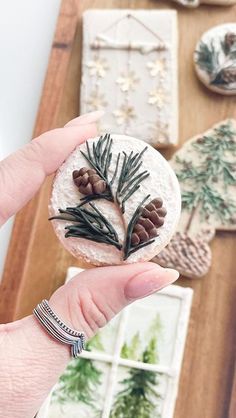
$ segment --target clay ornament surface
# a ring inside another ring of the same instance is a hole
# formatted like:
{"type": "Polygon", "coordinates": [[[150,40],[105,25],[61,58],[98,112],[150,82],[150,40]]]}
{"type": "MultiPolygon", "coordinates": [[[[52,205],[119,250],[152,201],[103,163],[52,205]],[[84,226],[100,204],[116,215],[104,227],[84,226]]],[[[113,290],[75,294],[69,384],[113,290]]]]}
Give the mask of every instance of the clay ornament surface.
{"type": "Polygon", "coordinates": [[[152,147],[137,139],[122,135],[112,135],[106,134],[99,137],[90,139],[75,150],[59,169],[54,181],[49,209],[52,222],[56,233],[63,245],[77,258],[81,258],[94,265],[110,265],[150,260],[167,245],[176,228],[180,214],[181,199],[178,181],[171,167],[161,154],[152,147]]]}
{"type": "Polygon", "coordinates": [[[175,153],[170,162],[176,173],[181,187],[182,201],[182,211],[178,230],[167,247],[156,257],[155,261],[166,267],[174,267],[182,274],[191,278],[201,277],[206,274],[210,267],[212,258],[209,244],[217,231],[236,231],[236,121],[231,119],[221,122],[203,134],[197,136],[185,143],[181,149],[175,153]]]}
{"type": "Polygon", "coordinates": [[[215,92],[226,95],[236,95],[236,23],[228,23],[214,27],[202,35],[202,36],[196,47],[194,54],[194,60],[196,72],[199,78],[206,87],[215,92]]]}
{"type": "MultiPolygon", "coordinates": [[[[86,344],[86,349],[81,354],[79,358],[71,361],[37,414],[37,418],[127,418],[173,418],[176,402],[191,308],[193,289],[172,285],[160,291],[130,305],[114,318],[91,339],[86,344]]],[[[68,279],[79,273],[80,269],[69,267],[68,272],[68,279]]]]}
{"type": "Polygon", "coordinates": [[[99,128],[100,133],[113,132],[137,137],[156,147],[164,147],[176,144],[178,139],[178,89],[177,80],[178,76],[177,55],[177,16],[175,11],[139,10],[111,9],[113,10],[88,10],[83,15],[83,45],[81,95],[81,113],[97,110],[104,110],[105,114],[99,128]]]}
{"type": "Polygon", "coordinates": [[[201,4],[218,5],[224,6],[228,6],[232,5],[236,3],[236,0],[173,0],[176,2],[184,6],[189,7],[197,7],[201,4]]]}

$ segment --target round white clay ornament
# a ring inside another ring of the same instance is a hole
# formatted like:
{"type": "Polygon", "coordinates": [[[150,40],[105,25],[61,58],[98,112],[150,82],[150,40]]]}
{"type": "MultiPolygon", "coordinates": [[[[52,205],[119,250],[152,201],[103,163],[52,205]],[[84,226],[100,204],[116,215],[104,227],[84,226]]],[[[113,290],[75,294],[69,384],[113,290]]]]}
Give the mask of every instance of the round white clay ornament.
{"type": "Polygon", "coordinates": [[[51,218],[56,234],[66,249],[76,257],[94,265],[116,265],[150,260],[156,255],[167,245],[175,231],[179,219],[181,206],[181,199],[178,181],[171,167],[158,151],[140,140],[124,135],[106,135],[91,139],[77,147],[59,169],[54,180],[49,208],[51,218]]]}
{"type": "Polygon", "coordinates": [[[194,60],[196,72],[198,77],[205,86],[211,90],[224,95],[236,95],[236,23],[229,23],[221,25],[212,28],[203,34],[200,40],[197,44],[194,54],[194,60]]]}

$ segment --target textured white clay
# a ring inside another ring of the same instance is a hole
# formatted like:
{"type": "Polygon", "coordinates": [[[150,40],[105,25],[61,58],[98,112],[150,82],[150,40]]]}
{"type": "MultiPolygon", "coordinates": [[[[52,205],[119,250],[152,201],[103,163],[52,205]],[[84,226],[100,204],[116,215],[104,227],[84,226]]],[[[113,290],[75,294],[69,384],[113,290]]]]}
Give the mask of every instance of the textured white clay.
{"type": "MultiPolygon", "coordinates": [[[[119,391],[126,387],[120,384],[124,377],[123,372],[127,373],[134,368],[141,373],[145,370],[152,372],[152,382],[149,381],[149,388],[158,393],[159,397],[147,397],[147,403],[150,398],[153,406],[150,417],[173,418],[178,391],[179,383],[191,309],[193,290],[189,288],[172,285],[152,295],[129,306],[119,314],[96,335],[97,346],[93,345],[93,340],[90,341],[90,350],[81,352],[81,359],[93,360],[93,366],[101,371],[98,384],[94,384],[92,388],[95,394],[93,403],[83,402],[83,399],[73,402],[73,378],[77,372],[77,379],[84,379],[82,366],[78,377],[78,369],[74,368],[80,360],[69,362],[70,376],[64,374],[66,382],[71,383],[71,389],[66,395],[61,386],[57,383],[39,411],[37,418],[86,418],[98,416],[94,406],[99,406],[99,418],[106,418],[111,417],[115,399],[119,391]],[[153,339],[156,341],[155,352],[150,362],[142,362],[142,353],[146,350],[153,339]],[[124,343],[126,347],[126,356],[124,356],[124,343]],[[63,396],[63,407],[61,400],[63,396]]],[[[137,414],[132,415],[131,406],[125,404],[125,414],[121,412],[119,416],[136,418],[137,414]]],[[[69,267],[67,277],[67,281],[80,272],[79,268],[69,267]]],[[[135,395],[130,394],[130,399],[135,395]]]]}
{"type": "Polygon", "coordinates": [[[236,23],[229,23],[221,25],[212,28],[203,34],[195,49],[194,56],[195,69],[198,77],[205,86],[211,90],[224,95],[236,95],[236,23]]]}
{"type": "Polygon", "coordinates": [[[156,257],[155,261],[166,267],[176,268],[183,274],[192,278],[200,277],[206,274],[210,267],[212,258],[209,244],[217,231],[236,231],[236,121],[232,119],[223,121],[201,135],[196,136],[187,142],[171,159],[170,164],[177,174],[180,183],[182,198],[182,211],[178,230],[167,247],[156,257]]]}
{"type": "Polygon", "coordinates": [[[224,6],[228,6],[232,5],[236,3],[236,0],[173,0],[178,3],[179,3],[184,6],[189,7],[197,7],[201,4],[218,5],[224,6]]]}
{"type": "MultiPolygon", "coordinates": [[[[142,157],[142,166],[135,174],[135,176],[146,170],[151,174],[140,183],[140,187],[125,203],[125,212],[123,216],[118,205],[113,202],[103,199],[99,199],[92,201],[95,205],[110,222],[118,235],[119,241],[123,247],[126,237],[126,232],[127,226],[137,207],[147,195],[151,194],[145,205],[155,198],[161,198],[163,202],[163,206],[167,212],[162,226],[158,228],[158,236],[154,238],[154,242],[138,250],[130,255],[126,261],[123,260],[124,255],[122,250],[118,250],[115,246],[104,243],[99,243],[79,237],[73,237],[65,238],[65,226],[71,225],[71,222],[59,220],[52,221],[57,235],[62,243],[75,257],[83,259],[95,265],[109,265],[127,263],[131,263],[148,260],[152,258],[166,246],[175,230],[179,219],[181,202],[180,192],[177,178],[167,162],[158,151],[141,141],[131,137],[119,135],[111,135],[113,142],[111,149],[112,154],[112,158],[108,173],[109,180],[111,180],[115,170],[118,154],[121,153],[121,156],[117,175],[112,187],[113,194],[115,194],[121,170],[123,155],[123,151],[129,155],[132,150],[135,154],[141,152],[146,146],[147,148],[142,157]]],[[[86,144],[83,144],[74,151],[57,172],[54,182],[50,204],[50,216],[58,215],[58,209],[64,209],[78,205],[84,196],[79,191],[73,181],[72,176],[73,171],[85,167],[91,168],[81,152],[82,151],[86,153],[86,144]]],[[[97,143],[98,138],[93,139],[89,139],[88,142],[91,150],[93,143],[97,143]]]]}
{"type": "Polygon", "coordinates": [[[83,15],[83,48],[81,94],[81,112],[85,113],[89,111],[104,109],[106,113],[100,126],[100,132],[113,132],[130,135],[139,138],[156,147],[175,145],[178,139],[177,60],[177,20],[175,11],[137,10],[88,10],[83,15]]]}

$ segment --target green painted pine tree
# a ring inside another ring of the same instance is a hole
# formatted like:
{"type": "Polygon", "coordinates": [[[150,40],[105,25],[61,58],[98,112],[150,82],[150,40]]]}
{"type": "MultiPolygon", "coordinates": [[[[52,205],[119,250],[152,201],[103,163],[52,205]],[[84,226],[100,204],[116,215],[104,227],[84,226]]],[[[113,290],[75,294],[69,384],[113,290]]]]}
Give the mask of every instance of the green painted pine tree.
{"type": "MultiPolygon", "coordinates": [[[[159,383],[158,379],[159,377],[158,373],[140,369],[133,368],[129,370],[128,377],[121,382],[123,388],[117,395],[109,418],[159,418],[160,416],[158,412],[158,404],[162,396],[157,391],[157,387],[159,383]]],[[[155,363],[157,348],[157,341],[154,336],[150,341],[147,347],[143,352],[141,361],[145,363],[155,363]]]]}
{"type": "MultiPolygon", "coordinates": [[[[121,352],[121,357],[123,358],[132,360],[137,361],[141,361],[142,353],[142,344],[139,331],[132,338],[130,342],[130,343],[125,342],[122,347],[121,352]]],[[[147,332],[146,339],[147,339],[151,336],[157,341],[159,340],[162,331],[162,327],[161,318],[159,313],[158,312],[156,316],[154,319],[151,323],[149,327],[147,332]]],[[[158,361],[158,351],[157,342],[156,344],[156,351],[155,358],[153,362],[153,363],[157,363],[158,361]]]]}
{"type": "Polygon", "coordinates": [[[124,344],[121,351],[121,357],[124,358],[134,360],[136,361],[139,360],[140,356],[140,352],[141,344],[140,335],[138,331],[132,338],[130,343],[129,345],[126,341],[124,344]]]}
{"type": "MultiPolygon", "coordinates": [[[[101,382],[101,377],[102,373],[96,366],[94,361],[80,357],[80,358],[72,360],[68,365],[65,371],[59,380],[59,384],[57,388],[53,393],[52,401],[61,403],[70,402],[83,403],[90,406],[95,410],[97,410],[96,406],[97,400],[97,389],[101,382]]],[[[94,348],[101,350],[103,348],[98,334],[93,339],[86,344],[86,350],[90,351],[94,348]]]]}
{"type": "Polygon", "coordinates": [[[235,131],[232,127],[230,122],[218,126],[213,132],[197,139],[190,145],[198,156],[198,162],[197,162],[176,156],[177,167],[181,168],[176,172],[180,183],[183,187],[182,194],[182,205],[183,209],[188,211],[190,215],[188,223],[186,227],[186,233],[190,228],[192,221],[197,209],[199,209],[202,219],[205,220],[212,216],[223,224],[228,223],[235,213],[236,209],[235,203],[232,199],[228,189],[229,186],[236,185],[236,160],[235,162],[236,150],[235,131]],[[219,187],[215,185],[219,185],[223,192],[219,193],[219,187]]]}

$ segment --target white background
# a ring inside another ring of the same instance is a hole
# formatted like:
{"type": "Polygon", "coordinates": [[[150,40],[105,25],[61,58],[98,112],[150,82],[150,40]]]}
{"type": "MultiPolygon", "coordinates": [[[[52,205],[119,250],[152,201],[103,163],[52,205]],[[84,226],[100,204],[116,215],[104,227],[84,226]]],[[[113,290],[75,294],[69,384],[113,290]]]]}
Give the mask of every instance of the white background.
{"type": "MultiPolygon", "coordinates": [[[[0,0],[0,159],[5,157],[31,139],[33,129],[39,103],[46,70],[60,5],[60,0],[0,0]]],[[[2,272],[12,224],[12,219],[0,230],[0,278],[2,272]]]]}

